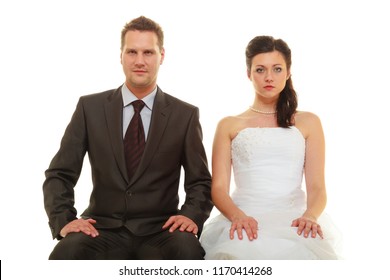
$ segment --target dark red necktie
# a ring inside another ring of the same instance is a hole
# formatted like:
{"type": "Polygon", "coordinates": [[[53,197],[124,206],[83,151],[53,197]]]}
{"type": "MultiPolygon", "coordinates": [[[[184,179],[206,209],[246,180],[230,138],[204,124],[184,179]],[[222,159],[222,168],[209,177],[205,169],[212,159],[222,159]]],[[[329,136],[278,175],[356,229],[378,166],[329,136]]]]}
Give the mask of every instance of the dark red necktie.
{"type": "Polygon", "coordinates": [[[135,172],[137,168],[143,153],[145,145],[145,137],[144,130],[141,117],[140,112],[146,104],[141,100],[137,100],[131,103],[134,108],[134,114],[128,127],[125,135],[124,142],[124,147],[127,169],[129,179],[131,179],[135,172]]]}

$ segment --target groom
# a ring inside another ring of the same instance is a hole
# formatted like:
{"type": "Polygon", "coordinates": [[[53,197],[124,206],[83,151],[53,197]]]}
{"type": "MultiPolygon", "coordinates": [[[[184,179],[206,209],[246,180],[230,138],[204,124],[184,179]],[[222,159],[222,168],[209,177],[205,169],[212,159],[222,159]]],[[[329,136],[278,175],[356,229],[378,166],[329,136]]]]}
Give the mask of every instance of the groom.
{"type": "Polygon", "coordinates": [[[205,253],[198,240],[204,223],[209,216],[212,206],[210,194],[211,178],[202,141],[202,135],[198,108],[165,93],[156,85],[159,68],[164,59],[163,32],[160,26],[150,19],[142,16],[126,24],[121,35],[121,62],[126,79],[123,85],[116,89],[81,97],[71,120],[63,136],[60,148],[45,173],[46,179],[43,185],[44,203],[53,237],[60,240],[49,257],[51,259],[203,259],[205,253]],[[78,219],[74,206],[74,188],[80,175],[84,157],[87,152],[91,164],[93,187],[88,207],[78,219]],[[127,172],[134,160],[129,158],[124,145],[127,128],[139,111],[140,116],[139,127],[136,131],[141,131],[144,147],[140,161],[133,174],[127,172]],[[184,189],[187,196],[182,207],[178,209],[179,197],[178,192],[181,168],[185,169],[184,189]],[[140,111],[133,104],[133,100],[142,104],[140,111]]]}

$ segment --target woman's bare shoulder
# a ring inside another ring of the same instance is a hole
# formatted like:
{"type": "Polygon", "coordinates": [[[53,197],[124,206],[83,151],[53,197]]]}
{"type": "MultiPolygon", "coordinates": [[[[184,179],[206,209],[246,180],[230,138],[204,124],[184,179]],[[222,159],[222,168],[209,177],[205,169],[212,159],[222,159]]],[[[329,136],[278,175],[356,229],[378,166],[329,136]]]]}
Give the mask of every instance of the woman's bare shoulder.
{"type": "Polygon", "coordinates": [[[294,115],[295,125],[302,133],[305,137],[306,138],[311,132],[316,130],[321,127],[321,122],[319,117],[314,113],[306,111],[299,111],[294,115]]]}
{"type": "Polygon", "coordinates": [[[313,123],[317,123],[320,122],[320,118],[315,113],[307,111],[297,111],[295,115],[294,114],[295,122],[313,123]]]}
{"type": "Polygon", "coordinates": [[[218,124],[217,129],[218,131],[229,134],[229,135],[231,139],[235,137],[238,132],[246,125],[246,118],[241,113],[240,115],[232,116],[227,116],[221,119],[218,124]]]}

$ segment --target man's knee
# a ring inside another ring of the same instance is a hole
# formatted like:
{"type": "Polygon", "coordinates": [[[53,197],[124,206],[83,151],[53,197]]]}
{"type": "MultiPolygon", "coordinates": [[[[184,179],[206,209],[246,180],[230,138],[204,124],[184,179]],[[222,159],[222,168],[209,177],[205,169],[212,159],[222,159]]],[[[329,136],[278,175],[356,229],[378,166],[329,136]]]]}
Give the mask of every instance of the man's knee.
{"type": "Polygon", "coordinates": [[[90,253],[88,253],[87,246],[88,241],[92,241],[92,237],[88,236],[83,233],[70,233],[64,238],[60,240],[54,248],[49,257],[49,260],[72,260],[91,259],[92,257],[90,253]]]}
{"type": "Polygon", "coordinates": [[[169,255],[169,259],[193,260],[197,260],[204,259],[205,252],[200,243],[198,239],[194,234],[186,232],[181,232],[177,230],[173,233],[169,233],[173,236],[170,240],[170,246],[167,247],[170,248],[166,251],[169,255]]]}

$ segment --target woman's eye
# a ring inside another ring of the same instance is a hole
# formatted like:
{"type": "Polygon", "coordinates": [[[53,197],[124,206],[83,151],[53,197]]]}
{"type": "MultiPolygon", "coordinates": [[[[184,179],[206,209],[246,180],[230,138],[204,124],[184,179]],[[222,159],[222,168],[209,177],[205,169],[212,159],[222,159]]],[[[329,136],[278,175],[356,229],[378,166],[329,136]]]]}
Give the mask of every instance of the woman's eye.
{"type": "Polygon", "coordinates": [[[256,69],[256,72],[259,73],[263,73],[264,71],[264,69],[260,68],[256,69]]]}
{"type": "Polygon", "coordinates": [[[277,67],[273,69],[275,70],[273,71],[278,72],[282,72],[282,68],[281,67],[277,67]]]}

